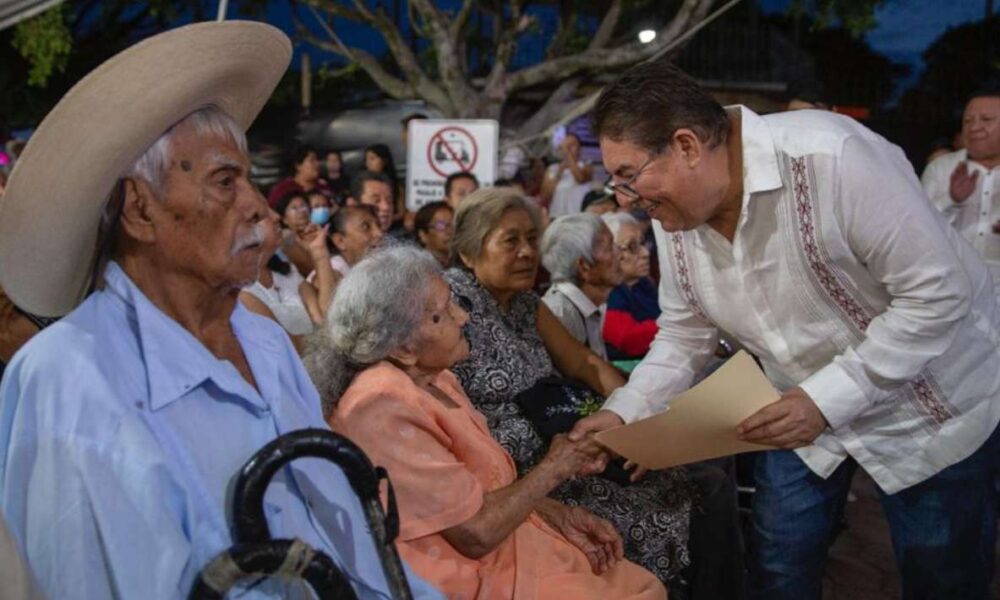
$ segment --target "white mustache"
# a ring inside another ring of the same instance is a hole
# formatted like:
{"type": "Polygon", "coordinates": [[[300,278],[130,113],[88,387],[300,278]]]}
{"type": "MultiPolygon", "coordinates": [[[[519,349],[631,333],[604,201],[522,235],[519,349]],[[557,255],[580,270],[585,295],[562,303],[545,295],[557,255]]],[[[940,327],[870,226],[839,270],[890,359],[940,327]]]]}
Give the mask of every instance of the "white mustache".
{"type": "Polygon", "coordinates": [[[253,226],[250,230],[238,236],[233,245],[231,251],[231,255],[236,255],[241,251],[251,246],[262,244],[266,236],[267,221],[260,221],[253,226]]]}

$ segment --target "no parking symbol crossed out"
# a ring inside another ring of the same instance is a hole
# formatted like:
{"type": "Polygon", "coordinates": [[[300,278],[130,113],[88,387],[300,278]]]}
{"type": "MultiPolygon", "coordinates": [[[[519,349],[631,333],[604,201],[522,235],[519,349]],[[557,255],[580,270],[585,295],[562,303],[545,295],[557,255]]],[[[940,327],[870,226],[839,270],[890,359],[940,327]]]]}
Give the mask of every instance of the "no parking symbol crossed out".
{"type": "Polygon", "coordinates": [[[464,171],[472,171],[478,159],[478,146],[474,137],[467,131],[460,127],[450,126],[441,129],[433,135],[427,146],[427,159],[432,169],[443,178],[455,172],[464,171]]]}
{"type": "Polygon", "coordinates": [[[498,123],[492,120],[414,120],[409,123],[407,158],[407,209],[415,211],[425,204],[443,198],[443,187],[446,178],[453,173],[464,171],[473,173],[483,186],[490,186],[495,179],[498,159],[498,123]]]}

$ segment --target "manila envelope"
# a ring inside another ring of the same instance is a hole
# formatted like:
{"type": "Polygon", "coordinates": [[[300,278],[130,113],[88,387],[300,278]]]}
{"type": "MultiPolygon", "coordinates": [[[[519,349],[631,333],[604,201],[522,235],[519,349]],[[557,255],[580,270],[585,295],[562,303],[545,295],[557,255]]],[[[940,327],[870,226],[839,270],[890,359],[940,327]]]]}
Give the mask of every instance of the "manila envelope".
{"type": "Polygon", "coordinates": [[[710,376],[673,400],[667,411],[633,423],[597,433],[596,440],[627,459],[649,469],[660,469],[738,453],[772,449],[768,446],[741,441],[737,436],[736,425],[763,407],[779,399],[780,396],[747,352],[740,351],[710,376]]]}

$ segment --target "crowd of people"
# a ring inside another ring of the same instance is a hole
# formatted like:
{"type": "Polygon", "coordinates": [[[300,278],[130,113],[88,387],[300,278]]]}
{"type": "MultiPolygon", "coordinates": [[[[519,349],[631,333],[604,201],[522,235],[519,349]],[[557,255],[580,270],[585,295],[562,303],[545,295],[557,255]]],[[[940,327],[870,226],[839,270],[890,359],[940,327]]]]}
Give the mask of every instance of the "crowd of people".
{"type": "MultiPolygon", "coordinates": [[[[662,60],[634,66],[603,91],[592,116],[608,181],[597,181],[576,134],[563,136],[551,166],[529,165],[510,179],[485,183],[464,170],[446,178],[439,200],[410,211],[392,154],[383,143],[365,147],[363,168],[348,172],[338,151],[296,148],[287,176],[264,193],[251,181],[245,132],[281,77],[292,52],[286,36],[266,24],[201,23],[161,34],[111,60],[60,102],[36,131],[0,201],[0,351],[0,575],[14,598],[185,598],[198,572],[233,544],[230,483],[249,456],[281,434],[312,426],[344,434],[389,473],[399,514],[398,548],[415,598],[819,599],[827,549],[839,524],[852,475],[860,467],[875,481],[892,533],[904,599],[988,598],[994,558],[1000,461],[1000,188],[1000,93],[988,90],[969,99],[961,135],[965,148],[932,161],[919,182],[899,148],[847,117],[816,109],[761,116],[745,107],[723,107],[684,73],[662,60]],[[741,521],[730,460],[648,471],[606,451],[592,434],[658,413],[728,354],[723,336],[751,352],[782,396],[735,428],[742,439],[776,448],[756,456],[750,526],[741,521]],[[76,181],[53,182],[37,164],[88,162],[76,181]],[[134,109],[108,105],[101,94],[127,79],[134,109]],[[63,142],[69,133],[102,141],[84,158],[63,142]],[[165,92],[142,102],[155,80],[165,92]]],[[[362,599],[391,597],[364,518],[343,472],[331,464],[300,460],[283,468],[263,500],[273,537],[297,538],[330,556],[362,599]]],[[[275,578],[243,584],[246,597],[299,597],[303,583],[275,578]]]]}

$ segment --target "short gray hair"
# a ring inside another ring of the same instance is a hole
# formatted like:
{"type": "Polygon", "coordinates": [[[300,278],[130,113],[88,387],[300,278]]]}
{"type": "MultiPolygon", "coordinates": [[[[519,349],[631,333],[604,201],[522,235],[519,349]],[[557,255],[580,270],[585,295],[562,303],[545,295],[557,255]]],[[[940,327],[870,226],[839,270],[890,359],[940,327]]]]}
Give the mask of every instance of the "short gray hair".
{"type": "Polygon", "coordinates": [[[535,227],[540,231],[542,226],[540,212],[534,202],[525,198],[515,189],[508,187],[481,188],[465,197],[457,210],[453,222],[453,232],[450,244],[452,264],[463,265],[460,254],[476,260],[481,254],[484,240],[491,231],[495,229],[503,216],[508,210],[521,209],[528,213],[535,227]]]}
{"type": "Polygon", "coordinates": [[[625,212],[614,212],[601,215],[603,221],[607,225],[616,241],[619,239],[619,233],[623,225],[633,225],[638,226],[638,221],[631,215],[625,212]]]}
{"type": "Polygon", "coordinates": [[[165,190],[165,180],[169,169],[171,156],[170,152],[172,139],[177,130],[183,126],[191,125],[196,135],[214,136],[231,139],[243,153],[247,153],[247,144],[245,132],[230,116],[215,106],[208,106],[195,111],[176,123],[164,132],[136,161],[129,170],[124,173],[122,177],[140,178],[148,183],[158,197],[162,197],[165,190]]]}
{"type": "Polygon", "coordinates": [[[308,337],[303,361],[320,394],[325,416],[330,414],[355,375],[363,369],[384,359],[393,351],[412,339],[422,321],[431,281],[443,271],[437,261],[430,253],[411,245],[401,245],[374,251],[354,266],[339,284],[323,325],[308,337]]]}
{"type": "Polygon", "coordinates": [[[557,218],[548,227],[542,239],[540,251],[542,264],[549,271],[553,282],[564,281],[578,282],[578,262],[581,257],[589,263],[593,262],[593,249],[599,235],[606,227],[600,217],[591,213],[578,213],[557,218]]]}

